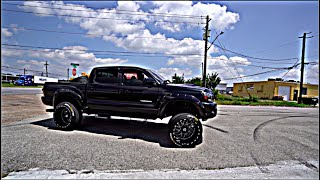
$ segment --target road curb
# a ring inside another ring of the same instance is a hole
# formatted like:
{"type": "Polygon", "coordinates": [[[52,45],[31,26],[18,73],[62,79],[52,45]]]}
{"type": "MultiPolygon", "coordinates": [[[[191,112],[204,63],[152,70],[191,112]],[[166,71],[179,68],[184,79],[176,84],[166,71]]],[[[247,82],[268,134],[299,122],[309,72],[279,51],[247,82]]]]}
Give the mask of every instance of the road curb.
{"type": "Polygon", "coordinates": [[[319,161],[308,161],[308,163],[313,164],[317,169],[311,169],[297,161],[282,161],[264,167],[268,169],[268,173],[262,173],[257,166],[228,168],[217,170],[187,170],[173,169],[151,170],[146,171],[137,169],[138,170],[107,170],[103,171],[93,170],[82,170],[78,171],[74,170],[53,170],[34,168],[27,171],[13,172],[10,173],[2,179],[15,179],[19,178],[26,179],[63,179],[67,178],[76,179],[129,179],[133,178],[144,179],[197,179],[255,179],[275,178],[278,179],[317,179],[319,175],[318,171],[319,167],[319,161]]]}

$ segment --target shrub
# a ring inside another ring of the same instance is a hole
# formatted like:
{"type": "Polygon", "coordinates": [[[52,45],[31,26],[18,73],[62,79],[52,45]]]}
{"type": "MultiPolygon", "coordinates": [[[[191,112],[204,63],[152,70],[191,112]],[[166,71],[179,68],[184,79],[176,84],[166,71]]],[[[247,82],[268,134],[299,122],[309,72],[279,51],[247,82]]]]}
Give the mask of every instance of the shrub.
{"type": "Polygon", "coordinates": [[[258,102],[259,98],[255,96],[252,96],[249,98],[250,102],[258,102]]]}
{"type": "Polygon", "coordinates": [[[271,99],[274,100],[283,100],[283,96],[275,96],[271,99]]]}

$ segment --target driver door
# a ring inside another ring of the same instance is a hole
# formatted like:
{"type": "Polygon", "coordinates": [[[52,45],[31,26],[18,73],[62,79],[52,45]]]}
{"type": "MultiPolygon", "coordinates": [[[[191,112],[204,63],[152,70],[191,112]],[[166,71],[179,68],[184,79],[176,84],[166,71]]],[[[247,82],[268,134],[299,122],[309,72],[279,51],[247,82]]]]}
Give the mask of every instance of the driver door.
{"type": "Polygon", "coordinates": [[[119,96],[122,104],[126,107],[126,111],[139,113],[144,114],[157,114],[157,103],[159,96],[159,86],[155,84],[147,84],[145,80],[153,77],[149,73],[143,70],[134,68],[123,68],[119,71],[122,77],[122,81],[121,86],[119,90],[119,96]]]}

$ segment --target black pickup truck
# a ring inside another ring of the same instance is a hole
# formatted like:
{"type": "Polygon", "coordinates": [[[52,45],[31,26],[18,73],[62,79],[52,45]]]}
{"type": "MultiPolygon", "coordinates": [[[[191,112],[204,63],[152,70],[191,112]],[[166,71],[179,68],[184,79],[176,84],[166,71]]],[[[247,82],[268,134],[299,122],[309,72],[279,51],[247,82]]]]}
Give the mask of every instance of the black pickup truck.
{"type": "Polygon", "coordinates": [[[54,107],[46,110],[54,113],[54,120],[58,128],[65,129],[73,129],[80,125],[83,113],[90,114],[94,114],[105,117],[116,116],[141,118],[148,119],[161,119],[172,116],[169,122],[169,135],[173,143],[181,147],[191,147],[202,142],[202,127],[200,119],[204,121],[217,115],[217,106],[213,99],[213,92],[209,89],[193,85],[181,84],[173,84],[154,71],[137,67],[119,66],[114,66],[110,67],[95,67],[88,78],[82,78],[73,82],[44,83],[42,102],[47,105],[54,107]]]}

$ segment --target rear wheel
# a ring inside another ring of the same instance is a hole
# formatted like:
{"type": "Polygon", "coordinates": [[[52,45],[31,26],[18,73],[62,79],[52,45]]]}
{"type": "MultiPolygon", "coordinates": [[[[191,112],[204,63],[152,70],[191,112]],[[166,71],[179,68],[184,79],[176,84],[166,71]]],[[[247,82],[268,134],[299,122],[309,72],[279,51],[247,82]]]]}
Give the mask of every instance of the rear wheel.
{"type": "Polygon", "coordinates": [[[79,113],[79,111],[72,103],[68,102],[61,102],[55,107],[54,118],[55,123],[58,128],[67,130],[71,130],[80,125],[82,118],[82,114],[79,113]]]}
{"type": "Polygon", "coordinates": [[[182,113],[177,115],[176,115],[170,119],[169,126],[169,135],[171,139],[174,144],[180,147],[193,147],[198,144],[202,143],[202,126],[200,120],[193,115],[188,113],[182,113]]]}

